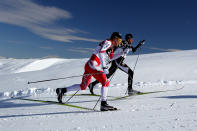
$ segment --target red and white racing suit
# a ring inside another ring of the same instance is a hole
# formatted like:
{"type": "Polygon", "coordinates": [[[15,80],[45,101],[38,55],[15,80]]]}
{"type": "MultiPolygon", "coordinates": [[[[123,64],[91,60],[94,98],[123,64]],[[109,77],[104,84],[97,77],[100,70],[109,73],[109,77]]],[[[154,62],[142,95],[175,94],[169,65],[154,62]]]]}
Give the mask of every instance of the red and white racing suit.
{"type": "Polygon", "coordinates": [[[112,44],[112,41],[110,40],[106,40],[102,42],[97,47],[91,57],[87,62],[85,65],[84,70],[85,70],[84,73],[81,84],[76,84],[69,87],[67,87],[67,91],[72,91],[79,90],[79,86],[81,90],[85,90],[91,82],[92,76],[102,84],[101,93],[101,99],[102,101],[106,101],[107,97],[107,94],[108,90],[109,82],[105,74],[104,75],[103,67],[104,69],[109,62],[110,62],[113,57],[113,49],[111,48],[112,44]]]}

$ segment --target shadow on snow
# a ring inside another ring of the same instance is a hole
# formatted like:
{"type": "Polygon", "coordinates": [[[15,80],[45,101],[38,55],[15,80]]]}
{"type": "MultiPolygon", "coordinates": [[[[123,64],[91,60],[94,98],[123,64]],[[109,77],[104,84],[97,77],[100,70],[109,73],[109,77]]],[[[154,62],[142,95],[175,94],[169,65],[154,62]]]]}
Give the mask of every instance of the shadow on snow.
{"type": "MultiPolygon", "coordinates": [[[[13,108],[28,107],[39,106],[52,105],[49,103],[43,103],[33,102],[17,103],[17,101],[21,101],[22,100],[18,100],[13,98],[8,98],[10,99],[6,99],[0,100],[0,109],[4,108],[4,109],[9,108],[13,108]]],[[[73,111],[69,112],[70,111],[66,112],[53,112],[47,113],[43,112],[45,113],[28,114],[16,114],[4,115],[0,116],[0,118],[5,118],[20,117],[36,116],[54,115],[65,114],[70,114],[83,113],[87,113],[98,112],[96,111],[73,111]]]]}
{"type": "Polygon", "coordinates": [[[71,112],[59,112],[45,113],[30,114],[23,114],[9,115],[0,116],[0,118],[5,118],[20,117],[27,117],[31,116],[29,117],[34,116],[38,116],[53,115],[57,115],[62,114],[60,115],[65,114],[75,114],[79,113],[77,114],[84,113],[91,113],[96,111],[73,111],[71,112]]]}
{"type": "Polygon", "coordinates": [[[170,96],[156,97],[157,98],[162,98],[175,99],[192,99],[197,98],[197,95],[179,95],[177,96],[170,96]]]}
{"type": "Polygon", "coordinates": [[[17,103],[18,100],[13,98],[8,98],[10,99],[6,99],[0,100],[0,109],[3,108],[13,108],[28,107],[38,106],[49,105],[46,103],[17,103]]]}

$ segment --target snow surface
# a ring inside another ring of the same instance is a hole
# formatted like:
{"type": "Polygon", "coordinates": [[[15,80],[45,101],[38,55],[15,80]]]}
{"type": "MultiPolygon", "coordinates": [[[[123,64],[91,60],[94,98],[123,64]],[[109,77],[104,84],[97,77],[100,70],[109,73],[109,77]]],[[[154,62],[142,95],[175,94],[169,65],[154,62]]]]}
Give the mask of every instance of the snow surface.
{"type": "MultiPolygon", "coordinates": [[[[96,112],[73,108],[65,106],[14,99],[11,97],[20,97],[56,101],[55,89],[58,87],[63,87],[82,82],[81,81],[81,77],[76,77],[68,79],[34,84],[27,84],[28,82],[55,78],[60,78],[64,77],[82,75],[84,65],[88,59],[19,59],[0,59],[0,131],[19,131],[23,130],[34,131],[60,131],[64,130],[68,131],[72,130],[81,131],[118,131],[122,130],[127,131],[173,131],[197,131],[197,125],[197,50],[192,50],[188,51],[183,51],[167,53],[161,53],[141,55],[134,74],[134,89],[141,91],[148,92],[146,91],[173,90],[183,87],[185,88],[175,91],[171,91],[131,97],[127,99],[114,101],[108,101],[108,103],[120,109],[119,111],[109,112],[96,112]]],[[[127,75],[119,70],[115,74],[110,83],[109,90],[109,96],[122,96],[125,94],[127,87],[127,75]]],[[[70,104],[93,108],[99,97],[93,96],[76,96],[69,101],[70,104]]],[[[132,69],[134,65],[137,55],[128,56],[125,61],[132,69]]],[[[95,91],[98,95],[100,92],[100,85],[96,85],[95,91]]],[[[81,91],[78,93],[89,93],[88,89],[85,91],[81,91]]],[[[71,96],[64,96],[64,101],[70,97],[71,96]]],[[[96,108],[99,110],[99,103],[96,108]]],[[[73,91],[68,94],[74,93],[73,91]]]]}
{"type": "Polygon", "coordinates": [[[26,72],[33,71],[42,70],[47,68],[55,64],[56,64],[60,63],[64,61],[63,59],[54,59],[53,58],[49,59],[37,60],[20,69],[15,72],[16,73],[26,72]]]}

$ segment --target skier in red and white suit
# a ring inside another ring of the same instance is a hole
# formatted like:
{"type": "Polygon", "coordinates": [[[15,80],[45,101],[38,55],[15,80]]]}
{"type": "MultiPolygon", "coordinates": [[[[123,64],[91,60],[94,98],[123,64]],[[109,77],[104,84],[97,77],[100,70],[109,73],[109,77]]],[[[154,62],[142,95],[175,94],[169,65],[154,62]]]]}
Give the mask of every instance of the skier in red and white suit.
{"type": "Polygon", "coordinates": [[[106,76],[106,74],[108,74],[107,64],[114,59],[113,58],[113,53],[114,47],[118,47],[118,45],[122,42],[122,38],[120,34],[118,32],[114,32],[113,34],[112,32],[111,38],[100,43],[98,47],[95,50],[91,57],[87,62],[84,67],[85,71],[83,76],[81,84],[75,84],[69,87],[62,88],[58,88],[57,87],[56,92],[58,96],[58,100],[61,104],[62,102],[62,97],[64,93],[71,91],[85,90],[87,88],[91,81],[92,76],[98,81],[102,84],[101,93],[101,111],[103,111],[114,110],[115,108],[111,106],[108,105],[106,101],[107,101],[107,94],[108,90],[109,82],[106,76]]]}

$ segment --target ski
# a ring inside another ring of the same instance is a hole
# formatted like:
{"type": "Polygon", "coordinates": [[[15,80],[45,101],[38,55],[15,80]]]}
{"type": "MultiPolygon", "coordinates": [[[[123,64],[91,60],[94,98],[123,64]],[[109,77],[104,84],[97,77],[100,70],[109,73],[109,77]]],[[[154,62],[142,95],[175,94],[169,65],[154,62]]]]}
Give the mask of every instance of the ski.
{"type": "MultiPolygon", "coordinates": [[[[127,98],[132,96],[141,95],[151,94],[158,93],[167,92],[171,91],[175,91],[180,90],[184,88],[184,86],[182,87],[177,89],[171,90],[162,90],[147,92],[141,92],[134,95],[130,95],[129,97],[129,95],[123,96],[117,96],[119,97],[113,96],[108,96],[108,97],[112,98],[107,100],[112,101],[113,101],[127,98]]],[[[98,94],[76,94],[76,96],[95,96],[100,97],[100,95],[98,94]]],[[[66,95],[69,96],[71,95],[66,95]]]]}
{"type": "MultiPolygon", "coordinates": [[[[35,99],[25,98],[17,97],[19,98],[13,97],[13,99],[25,100],[28,101],[39,102],[44,103],[55,104],[59,105],[66,106],[70,107],[75,108],[86,110],[97,112],[108,112],[106,111],[102,111],[91,108],[80,106],[70,104],[66,103],[61,103],[54,101],[43,100],[35,99]]],[[[121,109],[114,108],[113,110],[107,110],[110,111],[117,111],[121,109]]]]}
{"type": "MultiPolygon", "coordinates": [[[[26,98],[18,97],[11,97],[14,99],[24,100],[28,101],[39,102],[45,103],[54,104],[65,106],[72,107],[72,108],[76,108],[80,109],[93,111],[98,112],[104,112],[102,111],[91,108],[80,106],[70,104],[66,103],[60,103],[56,101],[41,100],[37,99],[26,98]]],[[[172,91],[176,91],[180,90],[184,88],[184,86],[182,87],[177,89],[171,90],[163,90],[148,92],[141,92],[134,95],[128,96],[129,95],[124,96],[120,96],[116,97],[110,96],[111,98],[107,100],[109,101],[113,101],[118,100],[125,99],[129,97],[139,95],[143,95],[157,93],[167,92],[172,91]]],[[[97,94],[79,94],[76,96],[98,96],[96,97],[100,96],[99,97],[101,96],[97,94]]],[[[109,110],[112,111],[116,111],[121,109],[117,109],[117,108],[113,110],[109,110]]]]}
{"type": "MultiPolygon", "coordinates": [[[[75,96],[95,96],[100,97],[100,95],[98,94],[92,94],[86,93],[88,94],[85,93],[83,94],[75,94],[75,96]]],[[[63,96],[72,96],[74,94],[66,94],[63,96]]],[[[110,97],[114,98],[116,96],[107,96],[110,97]]]]}
{"type": "Polygon", "coordinates": [[[126,99],[126,98],[138,95],[144,95],[149,94],[160,93],[165,92],[176,91],[180,90],[184,88],[184,85],[183,87],[172,90],[163,90],[148,92],[141,92],[134,95],[129,95],[117,97],[111,98],[113,99],[108,99],[109,101],[113,101],[117,100],[126,99]]]}
{"type": "Polygon", "coordinates": [[[65,106],[76,108],[81,109],[93,111],[100,112],[99,110],[94,109],[86,107],[74,105],[66,103],[60,103],[55,101],[41,100],[37,99],[23,98],[19,97],[17,98],[13,98],[16,99],[23,100],[37,102],[47,103],[51,104],[55,104],[65,106]]]}
{"type": "MultiPolygon", "coordinates": [[[[101,96],[98,94],[87,94],[83,93],[85,94],[75,94],[75,96],[101,96]]],[[[72,96],[74,94],[65,94],[65,96],[72,96]]]]}

